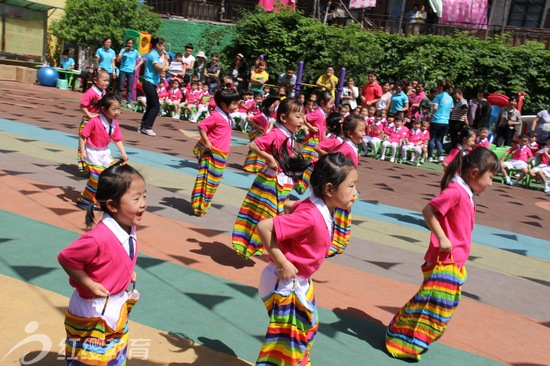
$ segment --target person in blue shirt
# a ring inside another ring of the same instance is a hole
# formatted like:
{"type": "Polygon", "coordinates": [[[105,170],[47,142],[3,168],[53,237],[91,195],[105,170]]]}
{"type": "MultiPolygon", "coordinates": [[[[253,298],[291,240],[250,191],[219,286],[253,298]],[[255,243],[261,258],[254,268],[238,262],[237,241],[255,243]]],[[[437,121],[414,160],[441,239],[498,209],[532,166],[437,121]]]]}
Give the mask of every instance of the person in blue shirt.
{"type": "Polygon", "coordinates": [[[391,97],[390,112],[395,114],[399,112],[405,113],[409,108],[409,99],[406,93],[403,91],[404,87],[404,83],[401,79],[395,83],[395,90],[391,97]]]}
{"type": "Polygon", "coordinates": [[[443,149],[443,142],[448,130],[451,110],[454,104],[453,99],[448,92],[452,87],[449,82],[438,82],[438,91],[439,93],[435,98],[433,102],[433,113],[430,126],[430,140],[428,146],[428,158],[430,162],[437,162],[435,161],[444,162],[443,149]],[[436,147],[438,157],[436,160],[433,156],[434,147],[436,147]]]}
{"type": "Polygon", "coordinates": [[[60,61],[61,67],[62,69],[67,70],[71,70],[75,68],[75,63],[74,59],[70,56],[70,49],[66,49],[62,52],[61,56],[62,56],[60,61]]]}
{"type": "Polygon", "coordinates": [[[113,80],[115,77],[115,65],[116,55],[115,51],[111,49],[112,42],[110,38],[105,38],[102,43],[103,47],[99,48],[96,52],[96,67],[100,69],[106,70],[110,76],[110,81],[107,90],[109,92],[112,88],[113,80]]]}
{"type": "Polygon", "coordinates": [[[135,74],[139,69],[143,62],[139,53],[134,47],[133,49],[134,42],[133,38],[126,41],[126,47],[120,50],[116,60],[120,62],[120,69],[117,96],[122,102],[122,95],[125,82],[127,83],[126,91],[127,107],[131,109],[131,105],[133,96],[134,78],[135,74]]]}
{"type": "Polygon", "coordinates": [[[151,42],[152,49],[147,56],[147,60],[145,66],[144,78],[142,86],[146,99],[146,110],[142,118],[141,125],[138,130],[138,133],[144,134],[150,136],[156,136],[156,133],[151,129],[160,111],[160,103],[156,89],[162,77],[166,77],[166,73],[170,68],[168,62],[164,60],[164,39],[160,38],[153,38],[151,42]]]}

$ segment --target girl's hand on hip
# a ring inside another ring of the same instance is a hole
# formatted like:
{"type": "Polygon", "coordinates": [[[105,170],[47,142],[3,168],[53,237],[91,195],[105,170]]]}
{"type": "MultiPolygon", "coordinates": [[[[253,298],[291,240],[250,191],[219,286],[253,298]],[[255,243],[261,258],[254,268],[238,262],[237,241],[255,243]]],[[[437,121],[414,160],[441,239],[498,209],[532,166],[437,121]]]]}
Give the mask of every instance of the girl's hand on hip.
{"type": "Polygon", "coordinates": [[[278,268],[278,278],[284,280],[288,279],[292,279],[296,277],[298,273],[298,271],[294,265],[290,262],[288,261],[280,268],[278,268]]]}
{"type": "Polygon", "coordinates": [[[109,291],[100,283],[94,282],[88,289],[92,294],[95,297],[104,298],[108,296],[109,295],[109,291]]]}

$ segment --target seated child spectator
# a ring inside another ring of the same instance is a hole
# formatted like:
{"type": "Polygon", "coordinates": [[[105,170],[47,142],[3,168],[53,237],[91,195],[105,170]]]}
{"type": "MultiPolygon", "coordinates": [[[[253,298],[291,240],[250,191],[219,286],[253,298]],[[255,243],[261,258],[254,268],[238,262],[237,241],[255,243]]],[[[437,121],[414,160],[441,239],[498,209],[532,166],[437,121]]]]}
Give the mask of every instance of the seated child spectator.
{"type": "Polygon", "coordinates": [[[544,147],[537,151],[537,155],[540,159],[540,163],[535,167],[530,170],[529,174],[534,178],[541,181],[544,185],[544,192],[549,194],[550,190],[550,181],[547,179],[550,178],[550,167],[549,163],[550,159],[550,137],[546,140],[546,144],[544,147]]]}
{"type": "Polygon", "coordinates": [[[296,100],[302,104],[304,105],[306,104],[306,100],[305,95],[304,93],[299,93],[297,94],[296,95],[296,100]]]}
{"type": "Polygon", "coordinates": [[[158,84],[157,89],[157,94],[159,99],[159,103],[161,107],[161,114],[162,116],[166,115],[166,113],[163,107],[166,102],[167,102],[168,98],[168,89],[167,91],[168,84],[166,80],[165,79],[161,79],[158,84]]]}
{"type": "Polygon", "coordinates": [[[429,126],[429,121],[422,120],[421,125],[421,132],[423,136],[422,157],[420,160],[420,164],[424,164],[425,161],[427,157],[428,151],[428,144],[430,139],[429,126]]]}
{"type": "Polygon", "coordinates": [[[375,157],[377,149],[383,138],[384,134],[384,130],[385,126],[382,120],[382,111],[378,110],[374,113],[374,117],[371,122],[367,124],[366,135],[362,138],[363,151],[362,156],[367,156],[369,147],[370,147],[375,157]]]}
{"type": "Polygon", "coordinates": [[[313,92],[313,93],[310,94],[306,105],[306,109],[305,113],[307,114],[312,113],[316,110],[317,106],[317,94],[313,92]]]}
{"type": "MultiPolygon", "coordinates": [[[[212,95],[207,95],[203,94],[197,108],[197,112],[194,114],[190,120],[190,122],[197,123],[210,115],[210,112],[216,108],[216,104],[214,98],[212,98],[212,95]]],[[[213,89],[213,95],[217,91],[222,89],[220,87],[213,89]]]]}
{"type": "Polygon", "coordinates": [[[402,158],[403,162],[406,162],[407,152],[412,150],[413,152],[411,157],[410,162],[414,164],[419,164],[422,154],[422,149],[425,144],[424,136],[421,130],[421,119],[415,119],[412,123],[412,128],[408,132],[405,138],[404,143],[402,147],[402,158]]]}
{"type": "Polygon", "coordinates": [[[537,136],[535,132],[531,132],[529,135],[529,141],[528,145],[529,147],[532,151],[534,155],[536,154],[539,149],[539,145],[537,142],[537,136]]]}
{"type": "Polygon", "coordinates": [[[249,108],[245,105],[248,101],[253,99],[253,93],[249,90],[243,90],[241,93],[241,99],[239,102],[239,106],[237,110],[230,115],[234,119],[234,124],[233,129],[239,129],[245,132],[248,127],[247,119],[249,116],[249,108]]]}
{"type": "Polygon", "coordinates": [[[168,92],[168,97],[166,102],[164,105],[165,112],[168,114],[172,114],[172,119],[179,119],[180,115],[181,107],[181,101],[183,96],[179,88],[180,82],[175,78],[170,81],[170,89],[168,92]]]}
{"type": "Polygon", "coordinates": [[[385,155],[387,147],[390,146],[391,148],[391,153],[390,162],[395,162],[395,157],[397,152],[397,148],[401,145],[404,139],[407,136],[409,129],[403,126],[403,122],[404,122],[402,118],[396,118],[394,122],[394,126],[385,130],[385,135],[384,140],[382,143],[382,148],[380,160],[385,160],[385,155]]]}
{"type": "Polygon", "coordinates": [[[263,98],[262,94],[258,93],[254,93],[253,95],[253,99],[252,100],[248,100],[245,104],[246,107],[251,114],[254,115],[261,113],[260,108],[261,110],[261,104],[263,100],[263,98]]]}
{"type": "Polygon", "coordinates": [[[203,91],[199,89],[199,81],[191,82],[191,89],[187,92],[186,97],[185,103],[183,105],[183,117],[185,120],[189,120],[190,116],[194,115],[197,111],[198,105],[200,104],[203,93],[203,91]]]}
{"type": "Polygon", "coordinates": [[[454,138],[451,142],[451,146],[453,146],[446,157],[442,163],[444,170],[446,170],[447,166],[451,163],[458,154],[466,155],[475,145],[476,134],[467,126],[462,126],[462,128],[456,133],[454,138]]]}
{"type": "Polygon", "coordinates": [[[489,134],[489,130],[487,127],[483,127],[478,130],[478,135],[475,142],[476,147],[483,147],[489,149],[490,149],[490,143],[488,139],[489,134]]]}
{"type": "Polygon", "coordinates": [[[521,180],[528,172],[528,167],[529,161],[533,156],[532,150],[528,147],[529,138],[524,134],[519,136],[517,144],[513,146],[505,153],[501,159],[501,171],[505,178],[505,183],[508,185],[517,185],[517,182],[521,180]],[[508,171],[513,168],[521,172],[517,177],[517,181],[512,181],[508,175],[508,171]],[[511,153],[511,158],[508,162],[506,159],[511,153]]]}

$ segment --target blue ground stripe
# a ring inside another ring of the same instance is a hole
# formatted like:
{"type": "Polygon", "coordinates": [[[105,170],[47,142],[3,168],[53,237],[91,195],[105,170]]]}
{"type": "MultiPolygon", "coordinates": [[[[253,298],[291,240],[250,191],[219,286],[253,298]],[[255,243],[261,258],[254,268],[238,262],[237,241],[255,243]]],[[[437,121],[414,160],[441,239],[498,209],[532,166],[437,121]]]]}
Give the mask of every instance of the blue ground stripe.
{"type": "MultiPolygon", "coordinates": [[[[213,349],[240,357],[252,362],[256,359],[268,322],[267,314],[255,288],[151,257],[140,255],[136,270],[138,274],[138,288],[142,297],[132,312],[131,319],[145,325],[202,343],[213,349]]],[[[0,210],[0,221],[3,229],[0,234],[0,273],[35,285],[68,297],[72,293],[67,276],[58,263],[56,257],[60,250],[77,238],[79,234],[15,214],[0,210]]],[[[318,366],[351,365],[364,365],[367,359],[369,365],[403,365],[403,361],[390,358],[384,351],[384,326],[345,315],[319,307],[320,331],[312,351],[313,363],[318,366]]],[[[438,343],[434,343],[426,354],[422,355],[422,364],[428,366],[444,364],[490,366],[503,364],[438,343]]],[[[64,326],[60,323],[60,335],[64,326]]]]}
{"type": "MultiPolygon", "coordinates": [[[[508,231],[476,224],[473,235],[474,242],[505,250],[522,255],[550,260],[550,241],[523,235],[508,231]]],[[[417,229],[427,230],[420,212],[405,209],[382,204],[360,200],[354,204],[353,212],[355,218],[361,216],[417,229]]],[[[51,129],[4,119],[0,119],[0,131],[35,139],[67,147],[76,147],[77,139],[75,135],[61,132],[51,129]]],[[[132,160],[138,163],[194,176],[196,175],[196,160],[191,160],[179,158],[169,155],[135,148],[127,146],[126,149],[132,160]]],[[[222,183],[236,187],[248,190],[256,176],[229,168],[225,170],[222,183]]],[[[238,145],[242,139],[233,138],[238,145]]]]}

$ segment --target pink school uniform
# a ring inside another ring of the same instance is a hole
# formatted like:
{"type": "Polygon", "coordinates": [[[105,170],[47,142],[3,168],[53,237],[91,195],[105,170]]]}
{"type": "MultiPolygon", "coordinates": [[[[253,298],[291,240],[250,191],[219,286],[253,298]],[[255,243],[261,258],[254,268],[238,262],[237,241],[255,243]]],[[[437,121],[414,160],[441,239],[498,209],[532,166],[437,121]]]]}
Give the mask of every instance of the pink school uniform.
{"type": "Polygon", "coordinates": [[[266,335],[266,341],[263,345],[257,360],[257,364],[269,364],[278,365],[287,364],[298,365],[309,361],[308,351],[311,347],[318,329],[318,319],[316,315],[315,296],[311,277],[320,267],[324,260],[331,241],[332,225],[332,217],[323,200],[312,195],[308,199],[295,203],[291,214],[275,217],[273,223],[278,246],[288,260],[296,266],[298,273],[295,279],[279,280],[276,266],[271,261],[262,273],[259,286],[259,294],[264,301],[270,320],[266,335]],[[286,326],[281,326],[280,321],[284,317],[286,326]],[[296,310],[289,314],[288,310],[289,306],[296,310]]]}
{"type": "MultiPolygon", "coordinates": [[[[276,171],[266,166],[259,172],[253,183],[242,204],[233,229],[232,238],[232,244],[235,251],[243,257],[248,258],[252,255],[261,255],[264,249],[256,230],[256,225],[260,220],[277,216],[283,214],[285,204],[294,185],[294,180],[286,175],[280,167],[276,171]]],[[[286,148],[290,156],[295,145],[294,135],[278,122],[275,128],[253,141],[259,149],[273,156],[276,151],[286,148]]]]}
{"type": "Polygon", "coordinates": [[[407,134],[406,138],[406,142],[402,148],[402,157],[405,162],[408,150],[413,150],[413,155],[411,158],[411,162],[418,162],[422,154],[422,148],[425,142],[424,139],[424,135],[420,129],[410,129],[407,134]]]}
{"type": "Polygon", "coordinates": [[[398,148],[406,137],[408,133],[409,129],[404,126],[399,127],[392,126],[394,127],[386,128],[385,132],[386,140],[382,142],[381,160],[385,160],[385,153],[388,146],[392,147],[391,148],[391,155],[390,160],[392,163],[395,159],[395,156],[398,148]]]}
{"type": "Polygon", "coordinates": [[[437,217],[443,217],[440,222],[444,232],[452,243],[452,251],[448,253],[443,253],[439,251],[439,243],[433,232],[430,235],[430,244],[424,258],[428,264],[436,264],[438,256],[440,261],[449,261],[452,252],[453,259],[459,267],[463,267],[469,257],[472,241],[472,233],[474,226],[475,211],[474,194],[465,181],[457,175],[445,190],[439,195],[428,203],[442,214],[437,217]]]}
{"type": "Polygon", "coordinates": [[[490,143],[488,139],[487,138],[481,139],[480,140],[479,135],[477,138],[476,136],[475,145],[477,147],[483,147],[487,149],[490,149],[490,143]]]}
{"type": "MultiPolygon", "coordinates": [[[[87,89],[85,93],[82,96],[80,103],[80,105],[85,107],[91,115],[99,115],[101,112],[98,103],[102,96],[106,94],[106,90],[101,90],[94,84],[91,88],[87,89]]],[[[87,165],[85,161],[81,157],[80,147],[78,147],[77,154],[77,163],[79,171],[83,173],[87,173],[88,171],[87,165]]],[[[79,135],[82,130],[89,120],[88,116],[84,115],[81,120],[79,127],[79,135]]]]}
{"type": "Polygon", "coordinates": [[[245,102],[245,105],[249,112],[255,115],[259,113],[260,113],[260,105],[255,103],[256,102],[252,99],[245,102]]]}
{"type": "Polygon", "coordinates": [[[304,147],[302,153],[306,159],[314,160],[318,158],[318,154],[315,152],[314,147],[321,141],[325,140],[326,130],[326,115],[325,111],[321,107],[317,107],[313,112],[306,115],[305,117],[309,124],[310,124],[318,129],[318,132],[309,131],[303,143],[304,147]]]}
{"type": "MultiPolygon", "coordinates": [[[[270,130],[272,118],[268,116],[267,117],[264,113],[260,113],[247,118],[251,122],[248,126],[255,126],[251,123],[253,123],[261,128],[259,129],[255,128],[253,131],[248,134],[250,142],[254,141],[266,133],[270,130]]],[[[250,149],[249,149],[243,166],[243,170],[250,173],[257,173],[263,169],[266,163],[265,160],[250,149]]]]}
{"type": "Polygon", "coordinates": [[[211,205],[212,199],[221,181],[226,164],[231,143],[232,121],[231,117],[217,106],[210,116],[200,122],[198,128],[205,132],[212,146],[211,151],[204,151],[204,141],[200,140],[192,151],[198,160],[198,173],[192,193],[192,207],[196,216],[204,216],[211,205]]]}
{"type": "Polygon", "coordinates": [[[463,146],[459,144],[451,149],[448,154],[444,161],[447,165],[451,163],[458,154],[461,153],[464,155],[467,154],[470,149],[466,150],[464,150],[463,146]]]}
{"type": "Polygon", "coordinates": [[[168,97],[171,102],[177,101],[178,102],[182,100],[183,96],[179,88],[174,88],[176,89],[170,89],[168,93],[168,97]]]}
{"type": "Polygon", "coordinates": [[[106,168],[112,164],[113,160],[108,144],[112,141],[116,143],[122,141],[123,137],[118,122],[114,119],[110,124],[101,113],[99,116],[90,120],[84,127],[79,134],[86,139],[85,149],[86,151],[86,161],[89,177],[86,187],[77,200],[78,207],[85,209],[94,202],[99,176],[106,168]]]}

